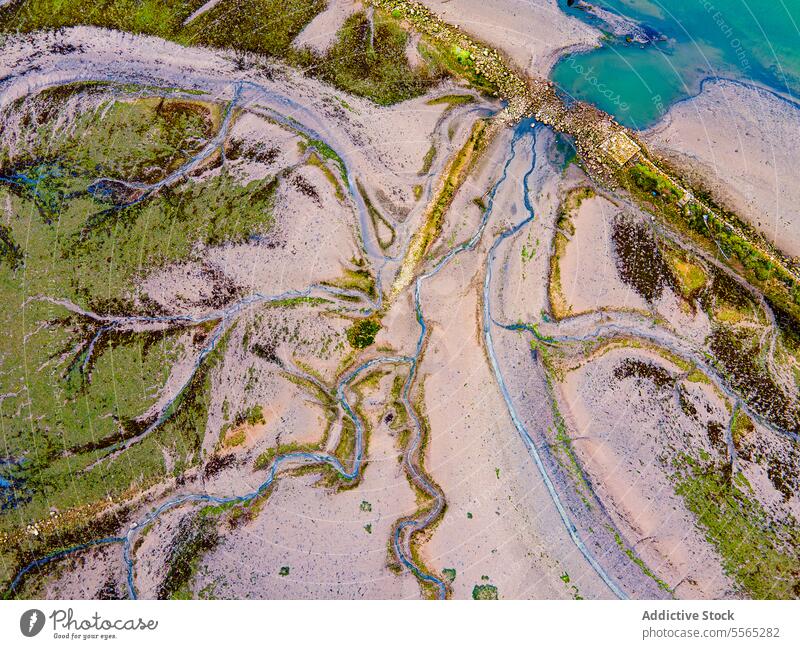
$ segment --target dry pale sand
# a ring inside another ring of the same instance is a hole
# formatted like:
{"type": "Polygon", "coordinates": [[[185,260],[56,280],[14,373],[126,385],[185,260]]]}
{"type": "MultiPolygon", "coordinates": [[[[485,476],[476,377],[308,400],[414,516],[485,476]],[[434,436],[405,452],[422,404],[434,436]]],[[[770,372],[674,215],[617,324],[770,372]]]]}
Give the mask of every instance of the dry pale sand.
{"type": "Polygon", "coordinates": [[[524,71],[537,76],[546,76],[561,54],[569,50],[590,48],[598,44],[600,33],[578,20],[565,14],[557,5],[556,0],[422,0],[424,4],[447,21],[458,26],[481,40],[502,50],[524,71]]]}
{"type": "Polygon", "coordinates": [[[415,498],[400,463],[396,434],[381,420],[386,408],[384,395],[389,392],[394,374],[391,370],[381,378],[377,386],[363,390],[362,409],[373,428],[369,438],[368,459],[360,485],[355,489],[336,491],[315,485],[318,475],[281,478],[256,520],[226,532],[221,547],[204,557],[194,586],[196,591],[209,586],[217,597],[279,598],[415,598],[419,597],[419,585],[410,573],[393,574],[387,565],[395,559],[389,555],[387,541],[396,520],[416,510],[415,498]],[[289,574],[282,577],[279,573],[282,566],[289,567],[289,574]]]}
{"type": "Polygon", "coordinates": [[[601,195],[584,200],[571,219],[575,227],[575,234],[570,236],[563,256],[560,262],[561,286],[568,305],[574,314],[605,308],[648,310],[647,302],[621,279],[618,273],[611,235],[613,220],[621,211],[618,207],[601,195]]]}
{"type": "Polygon", "coordinates": [[[721,80],[705,83],[699,96],[675,105],[660,123],[644,134],[645,139],[673,157],[687,169],[695,169],[711,180],[711,187],[746,219],[759,229],[789,256],[800,256],[800,186],[796,181],[796,155],[800,147],[800,108],[767,91],[737,83],[721,80]]]}
{"type": "MultiPolygon", "coordinates": [[[[668,286],[664,287],[660,297],[650,304],[621,278],[617,265],[617,258],[612,237],[613,221],[623,210],[608,197],[597,195],[583,201],[580,206],[570,217],[576,233],[561,232],[569,239],[559,263],[561,288],[572,317],[597,311],[636,312],[645,315],[652,314],[662,320],[662,326],[690,341],[698,348],[702,347],[706,338],[711,332],[711,322],[704,310],[690,306],[668,286]]],[[[627,218],[639,219],[647,223],[649,217],[626,206],[624,212],[627,218]]]]}
{"type": "MultiPolygon", "coordinates": [[[[425,404],[432,431],[425,466],[445,492],[449,507],[441,523],[421,550],[429,565],[457,570],[452,592],[456,598],[470,598],[475,585],[494,584],[500,598],[536,598],[609,597],[607,589],[570,541],[531,456],[515,430],[485,354],[479,326],[485,257],[498,231],[523,218],[521,181],[531,162],[530,136],[519,142],[516,157],[508,169],[508,177],[497,193],[491,218],[477,251],[461,254],[439,274],[424,284],[422,298],[431,333],[421,370],[425,377],[425,404]],[[569,574],[569,585],[561,578],[569,574]]],[[[508,137],[498,139],[469,185],[460,192],[471,198],[477,187],[490,187],[499,177],[509,146],[508,137]]],[[[545,399],[533,406],[549,410],[545,399]]]]}

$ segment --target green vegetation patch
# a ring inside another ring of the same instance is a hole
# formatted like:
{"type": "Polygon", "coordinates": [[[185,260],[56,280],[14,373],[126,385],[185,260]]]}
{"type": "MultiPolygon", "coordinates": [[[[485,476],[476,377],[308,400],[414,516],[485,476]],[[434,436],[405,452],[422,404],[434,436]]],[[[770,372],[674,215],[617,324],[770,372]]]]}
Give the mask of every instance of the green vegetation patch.
{"type": "Polygon", "coordinates": [[[423,159],[422,165],[417,175],[424,176],[429,173],[436,155],[437,151],[435,144],[431,144],[423,159]]]}
{"type": "Polygon", "coordinates": [[[675,282],[670,268],[664,258],[653,234],[647,225],[621,214],[613,220],[612,233],[617,269],[621,279],[646,300],[651,303],[660,298],[665,287],[675,287],[675,282]]]}
{"type": "MultiPolygon", "coordinates": [[[[670,593],[673,591],[666,582],[657,576],[633,550],[626,545],[618,532],[614,530],[615,541],[619,548],[623,550],[628,558],[636,564],[646,576],[654,580],[660,589],[670,593]]],[[[568,576],[565,583],[568,583],[569,579],[568,576]]]]}
{"type": "Polygon", "coordinates": [[[49,29],[56,29],[80,24],[154,35],[169,39],[180,33],[182,23],[192,12],[203,4],[204,0],[27,0],[23,2],[12,2],[0,9],[0,30],[28,32],[49,29]]]}
{"type": "Polygon", "coordinates": [[[686,256],[672,255],[668,255],[668,259],[673,275],[676,280],[681,295],[687,299],[692,299],[698,295],[705,288],[707,281],[707,274],[702,266],[689,260],[686,256]]]}
{"type": "Polygon", "coordinates": [[[375,206],[366,190],[359,180],[356,180],[357,188],[363,199],[369,215],[377,238],[380,246],[385,250],[394,243],[396,235],[395,229],[391,223],[387,220],[375,206]]]}
{"type": "Polygon", "coordinates": [[[380,323],[376,319],[369,318],[358,321],[348,328],[346,332],[347,338],[352,347],[356,349],[363,349],[373,344],[376,336],[381,327],[380,323]]]}
{"type": "Polygon", "coordinates": [[[293,61],[312,71],[313,75],[347,92],[368,98],[381,105],[389,105],[423,94],[441,79],[442,71],[435,65],[410,66],[406,54],[406,48],[409,36],[391,16],[377,10],[371,23],[365,12],[358,12],[347,18],[337,35],[337,39],[324,57],[315,56],[309,49],[293,54],[293,61]]]}
{"type": "Polygon", "coordinates": [[[420,42],[419,49],[420,54],[432,68],[448,71],[455,76],[463,78],[475,89],[485,94],[494,95],[499,95],[499,88],[494,79],[487,76],[477,69],[474,58],[469,51],[454,43],[449,43],[438,39],[426,38],[420,42]]]}
{"type": "Polygon", "coordinates": [[[183,44],[200,44],[225,49],[234,49],[281,57],[289,56],[292,41],[313,18],[324,9],[326,4],[324,0],[221,0],[220,2],[180,30],[173,38],[183,44]]]}
{"type": "Polygon", "coordinates": [[[759,338],[742,335],[733,329],[718,326],[709,338],[709,346],[716,362],[725,375],[729,383],[747,402],[755,411],[780,427],[793,432],[800,432],[800,409],[795,399],[786,393],[776,381],[762,356],[759,338]]]}
{"type": "Polygon", "coordinates": [[[151,183],[160,180],[202,149],[218,128],[220,106],[203,102],[155,97],[136,98],[132,95],[118,99],[106,98],[106,84],[75,83],[42,90],[21,116],[31,136],[21,151],[15,151],[12,158],[6,150],[0,154],[0,163],[6,176],[12,171],[29,181],[19,186],[31,190],[43,206],[57,204],[83,176],[92,179],[100,177],[118,178],[134,182],[151,183]],[[72,100],[79,96],[97,103],[97,110],[87,110],[76,116],[70,128],[58,127],[56,122],[72,100]]]}
{"type": "Polygon", "coordinates": [[[472,594],[473,600],[498,600],[498,590],[496,586],[489,584],[476,584],[473,589],[472,594]]]}
{"type": "Polygon", "coordinates": [[[309,48],[298,50],[291,43],[312,19],[326,8],[326,0],[222,0],[186,25],[185,21],[205,0],[101,0],[97,2],[85,0],[29,0],[0,8],[0,32],[28,32],[84,24],[161,37],[187,46],[200,45],[236,51],[243,65],[245,52],[278,57],[343,90],[369,99],[381,105],[388,105],[423,94],[442,78],[443,70],[432,61],[412,68],[405,54],[409,35],[390,14],[376,10],[372,22],[363,11],[351,15],[340,29],[335,42],[325,55],[319,55],[309,48]]]}
{"type": "Polygon", "coordinates": [[[676,463],[675,483],[677,492],[695,515],[709,542],[713,544],[722,556],[724,569],[747,595],[755,599],[795,599],[800,597],[800,535],[796,521],[774,520],[762,506],[739,488],[736,479],[732,481],[729,466],[702,462],[683,455],[676,463]]]}
{"type": "Polygon", "coordinates": [[[5,335],[0,342],[0,393],[7,395],[0,407],[0,422],[4,431],[4,454],[15,461],[14,480],[19,487],[15,515],[2,519],[2,529],[47,517],[52,506],[64,511],[131,496],[167,476],[168,461],[175,476],[200,460],[199,449],[205,433],[212,370],[225,344],[220,342],[170,408],[165,420],[145,437],[123,450],[122,444],[141,435],[155,420],[154,405],[167,381],[172,364],[208,344],[216,323],[157,331],[129,332],[100,329],[99,323],[35,296],[63,299],[100,314],[137,315],[158,313],[158,308],[136,290],[141,278],[159,266],[191,259],[198,247],[224,244],[266,233],[272,225],[272,204],[277,182],[273,178],[242,185],[222,170],[201,182],[185,181],[129,204],[123,186],[96,188],[98,175],[148,181],[160,179],[202,148],[218,127],[221,107],[193,102],[149,99],[111,101],[94,95],[105,90],[96,84],[73,84],[44,91],[31,100],[37,110],[22,116],[24,151],[0,152],[3,181],[0,185],[0,198],[10,214],[2,234],[7,244],[0,270],[0,297],[7,306],[0,318],[5,335]],[[56,128],[57,119],[78,93],[83,94],[78,105],[92,107],[75,115],[69,129],[56,128]]]}

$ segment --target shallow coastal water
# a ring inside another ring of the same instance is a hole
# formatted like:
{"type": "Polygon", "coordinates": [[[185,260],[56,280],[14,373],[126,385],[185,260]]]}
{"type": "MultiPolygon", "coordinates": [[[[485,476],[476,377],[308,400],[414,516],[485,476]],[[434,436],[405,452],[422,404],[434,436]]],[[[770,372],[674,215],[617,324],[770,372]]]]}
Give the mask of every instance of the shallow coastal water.
{"type": "Polygon", "coordinates": [[[704,78],[723,77],[755,82],[785,96],[800,96],[800,0],[778,0],[771,2],[748,0],[683,0],[676,2],[661,0],[603,0],[592,5],[628,20],[613,21],[615,28],[603,19],[582,8],[579,0],[568,6],[567,0],[558,0],[563,10],[611,34],[597,50],[565,56],[554,68],[552,78],[567,95],[593,103],[613,115],[622,123],[633,128],[644,129],[656,122],[674,102],[697,93],[704,78]],[[639,42],[642,33],[651,38],[648,42],[639,42]]]}

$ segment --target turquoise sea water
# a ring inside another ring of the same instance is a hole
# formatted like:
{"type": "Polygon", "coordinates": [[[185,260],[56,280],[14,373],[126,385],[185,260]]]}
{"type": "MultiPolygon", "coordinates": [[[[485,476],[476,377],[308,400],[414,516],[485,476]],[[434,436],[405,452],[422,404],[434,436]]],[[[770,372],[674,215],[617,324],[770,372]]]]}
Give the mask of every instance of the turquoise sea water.
{"type": "MultiPolygon", "coordinates": [[[[698,93],[702,79],[716,76],[755,82],[788,97],[800,97],[800,0],[597,0],[592,4],[625,16],[660,33],[665,39],[644,45],[626,42],[625,38],[609,37],[598,50],[565,56],[554,68],[552,78],[567,95],[593,103],[616,117],[622,123],[633,128],[646,128],[658,120],[673,102],[698,93]]],[[[584,11],[567,6],[567,0],[558,0],[564,11],[596,26],[602,26],[584,11]]]]}

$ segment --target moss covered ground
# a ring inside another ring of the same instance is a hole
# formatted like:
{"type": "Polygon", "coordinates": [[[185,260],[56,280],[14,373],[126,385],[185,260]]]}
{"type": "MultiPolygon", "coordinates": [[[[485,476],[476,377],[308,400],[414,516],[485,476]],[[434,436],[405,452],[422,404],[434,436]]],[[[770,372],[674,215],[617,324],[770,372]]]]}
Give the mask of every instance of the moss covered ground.
{"type": "Polygon", "coordinates": [[[71,129],[54,128],[68,101],[103,91],[99,87],[78,85],[53,89],[35,98],[35,109],[21,121],[28,126],[18,147],[0,149],[0,198],[7,236],[17,250],[15,263],[0,263],[0,298],[6,306],[0,315],[0,394],[0,428],[3,446],[2,477],[14,487],[1,493],[0,533],[17,541],[12,557],[2,550],[4,566],[24,557],[44,554],[81,540],[80,529],[94,539],[96,530],[86,522],[103,509],[172,474],[177,475],[200,460],[200,446],[205,432],[213,368],[220,358],[225,340],[207,358],[171,408],[169,418],[140,442],[113,454],[119,443],[138,435],[154,420],[143,416],[153,408],[174,364],[182,356],[194,353],[209,341],[213,325],[155,331],[100,331],[99,323],[49,300],[68,300],[80,308],[104,315],[152,314],[159,311],[137,287],[144,276],[160,266],[190,259],[197,249],[241,240],[270,230],[276,181],[270,178],[241,185],[222,168],[201,181],[186,179],[133,202],[118,193],[94,190],[100,177],[155,183],[198,152],[218,130],[222,107],[196,102],[127,97],[113,101],[97,95],[94,109],[78,114],[71,129]],[[60,524],[33,536],[18,532],[31,522],[49,519],[51,510],[65,513],[60,524]]]}

